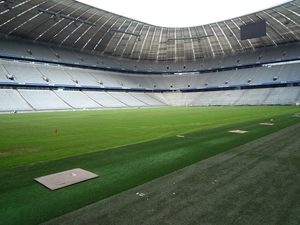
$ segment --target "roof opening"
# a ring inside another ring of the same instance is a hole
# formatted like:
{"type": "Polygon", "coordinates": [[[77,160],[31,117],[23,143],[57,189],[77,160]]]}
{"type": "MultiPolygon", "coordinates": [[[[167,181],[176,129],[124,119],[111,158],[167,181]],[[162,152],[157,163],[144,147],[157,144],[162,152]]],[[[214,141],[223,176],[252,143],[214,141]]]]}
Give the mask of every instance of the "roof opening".
{"type": "Polygon", "coordinates": [[[100,1],[90,0],[78,0],[78,1],[95,7],[101,9],[136,20],[153,25],[165,27],[189,27],[202,25],[216,22],[242,16],[277,6],[292,0],[263,0],[265,1],[258,0],[246,1],[230,0],[203,1],[191,0],[179,1],[163,0],[165,1],[157,0],[148,1],[146,4],[141,4],[141,1],[135,0],[100,1]]]}

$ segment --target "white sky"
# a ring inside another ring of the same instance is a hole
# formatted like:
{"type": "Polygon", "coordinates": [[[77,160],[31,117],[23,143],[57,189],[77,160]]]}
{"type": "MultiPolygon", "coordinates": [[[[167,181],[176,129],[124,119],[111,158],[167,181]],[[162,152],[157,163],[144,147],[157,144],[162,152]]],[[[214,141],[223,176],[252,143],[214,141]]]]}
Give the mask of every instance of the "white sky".
{"type": "Polygon", "coordinates": [[[198,0],[186,0],[182,1],[174,0],[151,0],[147,1],[139,0],[77,0],[92,6],[136,20],[154,25],[166,27],[189,27],[207,24],[241,16],[266,9],[291,1],[289,0],[250,0],[245,1],[241,0],[208,0],[204,1],[198,0]]]}

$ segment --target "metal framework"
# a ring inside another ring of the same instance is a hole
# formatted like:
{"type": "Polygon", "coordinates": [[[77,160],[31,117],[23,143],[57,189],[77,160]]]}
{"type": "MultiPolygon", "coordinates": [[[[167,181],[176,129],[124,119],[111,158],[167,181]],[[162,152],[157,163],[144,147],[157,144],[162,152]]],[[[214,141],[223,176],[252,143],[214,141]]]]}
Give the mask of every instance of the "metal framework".
{"type": "Polygon", "coordinates": [[[251,14],[214,23],[201,25],[193,27],[172,28],[156,26],[119,15],[72,0],[1,0],[0,5],[0,34],[7,38],[11,37],[57,45],[119,57],[136,60],[167,61],[194,60],[238,53],[247,50],[252,50],[300,41],[300,0],[294,0],[275,7],[251,14]],[[245,40],[240,40],[240,26],[258,21],[265,20],[267,25],[267,36],[245,40]]]}

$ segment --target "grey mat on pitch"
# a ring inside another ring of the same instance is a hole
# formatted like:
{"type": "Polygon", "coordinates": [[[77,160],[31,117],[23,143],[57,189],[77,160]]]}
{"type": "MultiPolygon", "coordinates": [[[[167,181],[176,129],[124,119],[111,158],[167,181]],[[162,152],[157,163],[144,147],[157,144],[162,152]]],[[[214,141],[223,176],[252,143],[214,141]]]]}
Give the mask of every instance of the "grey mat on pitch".
{"type": "Polygon", "coordinates": [[[98,175],[82,169],[78,168],[70,170],[69,170],[49,175],[33,179],[45,186],[51,190],[55,190],[68,186],[85,181],[98,177],[98,175]]]}

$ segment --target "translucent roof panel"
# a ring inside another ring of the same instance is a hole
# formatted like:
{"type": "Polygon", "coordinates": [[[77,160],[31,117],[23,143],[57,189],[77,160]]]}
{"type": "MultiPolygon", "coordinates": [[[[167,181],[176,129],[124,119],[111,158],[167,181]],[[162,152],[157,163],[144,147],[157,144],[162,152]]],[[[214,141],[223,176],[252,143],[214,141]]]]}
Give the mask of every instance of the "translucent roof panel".
{"type": "MultiPolygon", "coordinates": [[[[162,61],[194,60],[234,54],[249,50],[253,50],[300,41],[300,0],[286,1],[279,5],[274,6],[276,0],[272,0],[272,6],[261,10],[238,16],[234,13],[241,13],[240,8],[248,8],[247,2],[234,1],[235,4],[225,1],[217,5],[216,1],[212,1],[215,5],[208,8],[204,7],[204,3],[200,2],[188,4],[188,1],[184,1],[181,12],[187,11],[192,15],[192,9],[197,8],[198,12],[194,13],[199,20],[195,26],[170,27],[159,25],[153,25],[146,21],[142,21],[132,16],[119,14],[73,0],[20,0],[8,1],[0,1],[0,37],[9,39],[29,41],[35,43],[43,43],[60,48],[71,48],[109,56],[137,60],[162,61]],[[241,26],[265,20],[266,28],[266,35],[249,39],[241,40],[241,26]],[[212,15],[216,16],[220,14],[219,10],[226,12],[233,8],[236,12],[229,15],[223,20],[214,18],[214,22],[201,22],[200,18],[205,18],[204,13],[208,11],[212,15]]],[[[173,1],[169,3],[169,8],[164,4],[159,4],[152,1],[146,4],[139,2],[140,5],[131,5],[137,12],[141,6],[150,12],[153,17],[157,16],[159,10],[171,11],[173,4],[178,4],[173,1]],[[151,11],[149,5],[155,5],[157,10],[151,11]]],[[[181,21],[186,18],[180,13],[175,13],[181,21]]],[[[255,1],[250,1],[253,6],[255,1]]],[[[165,18],[169,19],[166,13],[165,18]]]]}
{"type": "Polygon", "coordinates": [[[153,25],[165,27],[186,27],[197,26],[220,21],[260,11],[288,2],[289,0],[268,0],[260,1],[262,0],[243,1],[242,3],[238,0],[220,0],[210,1],[188,0],[183,1],[161,0],[143,1],[142,5],[140,0],[125,0],[106,1],[84,0],[77,0],[79,1],[98,8],[102,9],[124,16],[153,25]]]}

